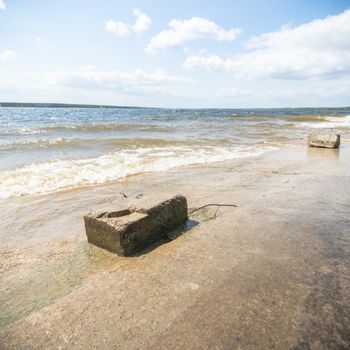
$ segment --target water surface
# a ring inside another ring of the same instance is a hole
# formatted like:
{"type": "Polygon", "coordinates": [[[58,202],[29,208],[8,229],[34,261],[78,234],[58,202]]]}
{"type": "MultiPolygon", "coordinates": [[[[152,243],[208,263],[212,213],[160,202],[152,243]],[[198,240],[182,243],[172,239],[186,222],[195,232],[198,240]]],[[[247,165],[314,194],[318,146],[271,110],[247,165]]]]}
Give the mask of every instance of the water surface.
{"type": "Polygon", "coordinates": [[[350,136],[350,108],[258,109],[253,110],[231,109],[161,109],[139,108],[31,108],[1,107],[0,115],[0,198],[49,192],[86,185],[115,181],[134,174],[155,171],[165,171],[173,167],[200,164],[259,155],[269,150],[287,145],[304,143],[308,133],[321,130],[341,133],[344,140],[350,136]]]}

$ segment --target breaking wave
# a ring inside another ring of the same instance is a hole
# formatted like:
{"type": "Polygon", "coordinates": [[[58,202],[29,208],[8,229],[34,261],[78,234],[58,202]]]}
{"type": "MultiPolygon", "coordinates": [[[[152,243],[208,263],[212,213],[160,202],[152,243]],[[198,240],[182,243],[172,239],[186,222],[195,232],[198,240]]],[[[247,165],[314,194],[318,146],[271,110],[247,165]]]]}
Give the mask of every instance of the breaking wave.
{"type": "Polygon", "coordinates": [[[60,138],[50,139],[38,139],[24,140],[9,142],[5,143],[0,146],[5,147],[6,147],[7,150],[12,149],[14,150],[23,148],[34,147],[38,147],[43,148],[51,146],[60,146],[68,144],[71,144],[74,140],[67,139],[62,137],[58,137],[60,138]]]}
{"type": "Polygon", "coordinates": [[[307,122],[300,124],[300,127],[304,127],[315,128],[315,129],[320,128],[327,128],[331,129],[336,128],[334,129],[345,128],[350,128],[350,115],[342,117],[327,116],[325,117],[318,117],[318,119],[313,119],[312,121],[314,122],[307,122]]]}
{"type": "Polygon", "coordinates": [[[0,172],[0,198],[6,198],[14,196],[52,192],[84,185],[99,184],[117,180],[132,175],[149,172],[161,172],[176,167],[197,164],[202,164],[240,158],[256,156],[275,148],[271,147],[237,146],[233,148],[170,146],[168,147],[142,148],[134,150],[126,150],[109,154],[94,158],[48,161],[40,162],[14,169],[0,172]]]}

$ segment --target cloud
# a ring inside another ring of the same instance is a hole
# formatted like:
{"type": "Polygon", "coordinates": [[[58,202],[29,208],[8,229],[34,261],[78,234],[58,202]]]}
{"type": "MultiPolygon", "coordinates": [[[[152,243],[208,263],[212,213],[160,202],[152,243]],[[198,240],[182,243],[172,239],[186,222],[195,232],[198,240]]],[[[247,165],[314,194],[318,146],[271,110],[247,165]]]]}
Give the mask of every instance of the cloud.
{"type": "Polygon", "coordinates": [[[106,30],[112,33],[116,36],[118,37],[122,37],[126,36],[130,34],[130,29],[129,31],[128,25],[122,22],[118,22],[111,20],[106,22],[105,27],[106,30]]]}
{"type": "Polygon", "coordinates": [[[184,68],[190,70],[198,68],[204,68],[211,72],[225,69],[225,61],[221,58],[219,56],[213,55],[208,55],[202,56],[192,55],[187,58],[183,65],[184,68]]]}
{"type": "Polygon", "coordinates": [[[323,19],[318,19],[306,24],[301,25],[294,28],[286,27],[279,31],[268,33],[253,37],[246,43],[246,47],[251,49],[268,48],[275,48],[306,47],[309,49],[327,49],[329,50],[350,49],[350,10],[346,10],[346,11],[338,15],[327,17],[323,19]]]}
{"type": "Polygon", "coordinates": [[[126,73],[115,71],[104,71],[92,66],[79,68],[79,70],[56,73],[49,77],[48,81],[50,85],[59,85],[68,87],[72,87],[84,89],[103,90],[118,92],[146,92],[153,93],[160,90],[161,87],[173,84],[187,84],[191,82],[191,80],[182,77],[171,75],[159,69],[152,73],[148,73],[142,70],[136,70],[130,73],[126,73]]]}
{"type": "Polygon", "coordinates": [[[138,70],[125,73],[103,70],[93,67],[87,67],[74,70],[64,70],[60,71],[50,70],[44,71],[15,69],[11,70],[7,68],[1,69],[0,63],[0,94],[3,100],[30,102],[40,102],[44,101],[51,102],[83,103],[90,104],[132,105],[145,106],[170,106],[175,107],[180,104],[181,99],[189,100],[189,93],[193,91],[192,81],[181,77],[171,75],[161,70],[146,72],[138,70]]]}
{"type": "Polygon", "coordinates": [[[286,27],[279,31],[259,35],[251,38],[245,44],[247,52],[230,57],[224,58],[214,55],[196,55],[188,57],[184,63],[184,69],[204,68],[210,71],[216,71],[220,70],[232,72],[236,78],[268,78],[301,79],[327,77],[332,77],[342,74],[350,74],[350,9],[341,14],[317,20],[292,28],[286,27]]]}
{"type": "Polygon", "coordinates": [[[240,33],[241,29],[237,28],[234,28],[226,30],[216,24],[216,23],[200,17],[194,17],[188,20],[180,20],[174,19],[168,24],[171,29],[160,32],[157,36],[153,37],[147,47],[146,52],[152,53],[160,49],[176,47],[180,46],[186,42],[197,39],[203,38],[207,38],[219,41],[231,41],[235,40],[237,35],[240,33]]]}
{"type": "Polygon", "coordinates": [[[5,10],[6,8],[6,6],[3,0],[0,0],[0,10],[5,10]]]}
{"type": "Polygon", "coordinates": [[[225,80],[221,76],[216,80],[206,80],[192,81],[165,73],[136,71],[124,73],[102,70],[93,67],[89,67],[68,71],[31,71],[5,68],[1,70],[0,64],[0,94],[4,100],[9,100],[29,102],[55,102],[150,106],[183,108],[210,107],[234,108],[245,107],[293,107],[312,106],[319,107],[344,106],[349,103],[350,89],[350,76],[342,76],[336,79],[318,80],[294,80],[287,83],[282,80],[235,81],[228,76],[225,80]],[[114,73],[118,78],[109,79],[114,73]],[[87,77],[88,73],[92,75],[87,77]]]}
{"type": "Polygon", "coordinates": [[[123,22],[111,20],[107,21],[105,25],[105,29],[113,34],[118,37],[123,37],[128,35],[132,32],[141,33],[149,29],[152,21],[149,17],[138,9],[134,9],[133,14],[136,18],[135,23],[131,25],[123,22]]]}
{"type": "Polygon", "coordinates": [[[134,9],[133,14],[137,19],[133,26],[132,24],[132,28],[136,33],[140,33],[144,31],[148,30],[152,22],[150,18],[139,10],[140,9],[134,9]]]}
{"type": "Polygon", "coordinates": [[[4,62],[8,61],[17,57],[17,53],[13,50],[7,50],[0,52],[0,62],[4,62]]]}

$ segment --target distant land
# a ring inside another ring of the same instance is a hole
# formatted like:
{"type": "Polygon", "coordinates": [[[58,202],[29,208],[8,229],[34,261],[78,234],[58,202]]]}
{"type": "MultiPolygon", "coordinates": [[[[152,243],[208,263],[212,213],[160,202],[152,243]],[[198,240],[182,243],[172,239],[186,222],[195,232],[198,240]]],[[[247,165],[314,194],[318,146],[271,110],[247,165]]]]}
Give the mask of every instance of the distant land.
{"type": "Polygon", "coordinates": [[[250,111],[266,111],[270,110],[274,111],[278,110],[282,111],[291,110],[297,111],[296,110],[302,111],[309,112],[317,110],[324,111],[329,111],[330,113],[335,110],[347,114],[349,113],[350,106],[324,107],[275,107],[269,108],[265,107],[247,108],[223,108],[219,107],[201,108],[177,108],[157,107],[135,106],[128,106],[89,104],[80,104],[58,103],[41,103],[19,102],[0,102],[0,107],[21,107],[44,108],[99,108],[122,109],[164,109],[187,110],[219,110],[223,109],[241,111],[239,110],[250,111]]]}
{"type": "Polygon", "coordinates": [[[82,104],[78,104],[56,103],[32,103],[10,102],[0,102],[0,107],[25,107],[46,108],[152,108],[150,107],[144,107],[124,106],[104,105],[82,104]]]}

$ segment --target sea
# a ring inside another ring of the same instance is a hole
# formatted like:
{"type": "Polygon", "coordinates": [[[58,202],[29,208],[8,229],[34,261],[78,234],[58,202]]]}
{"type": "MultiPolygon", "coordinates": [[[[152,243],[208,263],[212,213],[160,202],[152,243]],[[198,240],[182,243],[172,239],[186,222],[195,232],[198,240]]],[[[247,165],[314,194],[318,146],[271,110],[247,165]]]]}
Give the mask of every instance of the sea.
{"type": "Polygon", "coordinates": [[[126,177],[147,172],[163,172],[173,168],[258,156],[266,152],[290,145],[305,145],[308,134],[313,132],[340,133],[343,141],[350,140],[350,108],[299,108],[277,109],[169,109],[147,108],[64,108],[0,107],[0,198],[33,195],[71,189],[76,187],[118,181],[126,177]]]}

